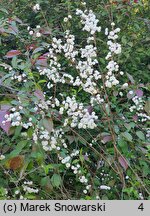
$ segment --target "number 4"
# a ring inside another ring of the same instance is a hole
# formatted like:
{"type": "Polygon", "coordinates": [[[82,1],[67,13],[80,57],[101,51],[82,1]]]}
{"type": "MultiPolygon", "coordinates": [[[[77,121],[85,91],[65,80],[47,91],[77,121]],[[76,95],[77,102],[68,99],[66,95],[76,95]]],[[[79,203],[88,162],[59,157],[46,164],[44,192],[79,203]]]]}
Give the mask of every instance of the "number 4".
{"type": "Polygon", "coordinates": [[[141,203],[138,208],[139,210],[143,211],[144,210],[143,203],[141,203]]]}

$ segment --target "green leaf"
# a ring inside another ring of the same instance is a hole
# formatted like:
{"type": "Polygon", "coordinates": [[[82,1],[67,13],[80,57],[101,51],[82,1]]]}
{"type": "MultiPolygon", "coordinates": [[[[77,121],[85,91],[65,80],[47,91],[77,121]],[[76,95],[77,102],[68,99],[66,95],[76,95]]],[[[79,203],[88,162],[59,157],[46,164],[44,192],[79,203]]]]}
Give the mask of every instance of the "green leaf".
{"type": "Polygon", "coordinates": [[[61,176],[58,174],[54,174],[51,179],[51,182],[54,187],[58,188],[61,184],[61,176]]]}
{"type": "Polygon", "coordinates": [[[14,150],[9,154],[9,158],[14,157],[19,155],[22,150],[26,145],[28,142],[28,140],[22,140],[24,141],[20,141],[15,147],[15,150],[14,150]]]}
{"type": "Polygon", "coordinates": [[[38,84],[45,83],[48,81],[46,80],[42,80],[38,81],[38,84]]]}
{"type": "Polygon", "coordinates": [[[14,140],[20,135],[22,128],[22,126],[19,126],[15,128],[15,133],[13,138],[11,139],[14,140]]]}
{"type": "Polygon", "coordinates": [[[54,169],[59,169],[60,171],[62,166],[63,168],[63,164],[47,164],[49,165],[45,165],[43,166],[46,176],[50,171],[53,172],[54,172],[54,169]]]}
{"type": "Polygon", "coordinates": [[[53,122],[51,118],[44,118],[46,119],[42,119],[41,122],[42,126],[49,132],[51,132],[53,129],[53,122]]]}
{"type": "Polygon", "coordinates": [[[137,130],[136,134],[141,140],[145,140],[145,135],[142,133],[144,132],[138,131],[137,130]]]}
{"type": "Polygon", "coordinates": [[[119,146],[126,155],[128,152],[128,146],[127,141],[126,141],[120,136],[118,140],[118,144],[119,146]]]}
{"type": "Polygon", "coordinates": [[[7,10],[4,8],[0,8],[0,11],[5,12],[3,13],[9,14],[7,10]]]}
{"type": "Polygon", "coordinates": [[[150,116],[150,101],[147,101],[145,104],[144,110],[146,111],[149,116],[150,116]]]}
{"type": "Polygon", "coordinates": [[[122,136],[127,140],[130,142],[132,142],[132,137],[128,132],[124,132],[123,134],[122,132],[122,136]]]}
{"type": "Polygon", "coordinates": [[[47,176],[41,179],[41,186],[45,186],[50,183],[50,179],[49,176],[47,176]]]}

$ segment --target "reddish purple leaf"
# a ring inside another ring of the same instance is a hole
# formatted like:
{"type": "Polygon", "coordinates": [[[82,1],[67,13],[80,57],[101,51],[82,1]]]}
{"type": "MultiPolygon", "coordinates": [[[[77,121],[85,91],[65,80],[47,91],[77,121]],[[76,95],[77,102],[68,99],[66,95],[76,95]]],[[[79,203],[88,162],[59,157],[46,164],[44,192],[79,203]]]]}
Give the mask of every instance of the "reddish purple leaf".
{"type": "Polygon", "coordinates": [[[49,53],[48,52],[42,55],[45,57],[49,57],[49,53]]]}
{"type": "Polygon", "coordinates": [[[36,65],[43,66],[43,67],[47,67],[48,63],[47,65],[47,54],[45,54],[41,56],[36,60],[36,65]]]}
{"type": "Polygon", "coordinates": [[[137,91],[136,89],[136,94],[138,97],[142,97],[143,95],[143,91],[139,89],[137,91]]]}
{"type": "Polygon", "coordinates": [[[135,96],[135,92],[133,91],[129,91],[127,94],[127,98],[130,99],[134,97],[135,96]]]}
{"type": "Polygon", "coordinates": [[[127,170],[128,166],[128,164],[125,158],[121,156],[118,158],[119,162],[124,169],[127,170]]]}
{"type": "Polygon", "coordinates": [[[103,137],[102,142],[102,143],[106,144],[108,142],[112,140],[112,136],[108,135],[107,135],[103,137]]]}
{"type": "Polygon", "coordinates": [[[88,106],[87,108],[90,115],[93,111],[93,107],[92,106],[88,106]]]}
{"type": "Polygon", "coordinates": [[[52,29],[47,29],[49,28],[45,29],[41,29],[41,33],[44,35],[50,35],[52,33],[51,30],[52,29]]]}
{"type": "Polygon", "coordinates": [[[132,84],[136,83],[135,82],[133,78],[133,76],[128,73],[127,74],[126,72],[127,76],[132,84]]]}
{"type": "Polygon", "coordinates": [[[139,87],[144,87],[145,86],[142,82],[141,84],[140,82],[139,87]]]}
{"type": "Polygon", "coordinates": [[[13,58],[13,57],[21,54],[22,53],[18,50],[12,50],[8,52],[7,51],[6,57],[9,58],[13,58]]]}
{"type": "Polygon", "coordinates": [[[134,121],[137,121],[138,120],[138,116],[136,115],[134,115],[133,118],[134,121]]]}
{"type": "Polygon", "coordinates": [[[8,134],[9,134],[9,130],[11,126],[11,123],[9,122],[4,123],[6,124],[1,123],[6,120],[5,117],[6,114],[9,114],[9,112],[5,110],[0,110],[0,127],[8,134]]]}
{"type": "Polygon", "coordinates": [[[89,159],[88,155],[86,154],[85,153],[84,158],[87,162],[89,159]]]}
{"type": "Polygon", "coordinates": [[[5,29],[4,28],[0,28],[0,34],[5,32],[5,29]]]}
{"type": "Polygon", "coordinates": [[[48,67],[47,66],[47,60],[45,59],[41,59],[37,60],[35,64],[38,66],[48,67]]]}
{"type": "Polygon", "coordinates": [[[15,17],[14,20],[19,23],[22,24],[23,24],[22,20],[21,20],[17,17],[15,17]]]}
{"type": "Polygon", "coordinates": [[[15,26],[10,26],[9,29],[11,29],[13,32],[18,34],[18,32],[19,32],[17,27],[15,26]]]}
{"type": "Polygon", "coordinates": [[[1,106],[1,110],[4,111],[5,111],[9,110],[12,106],[8,104],[2,104],[1,106]]]}
{"type": "Polygon", "coordinates": [[[34,94],[37,98],[41,100],[45,100],[45,98],[43,92],[39,89],[37,89],[34,93],[34,94]]]}

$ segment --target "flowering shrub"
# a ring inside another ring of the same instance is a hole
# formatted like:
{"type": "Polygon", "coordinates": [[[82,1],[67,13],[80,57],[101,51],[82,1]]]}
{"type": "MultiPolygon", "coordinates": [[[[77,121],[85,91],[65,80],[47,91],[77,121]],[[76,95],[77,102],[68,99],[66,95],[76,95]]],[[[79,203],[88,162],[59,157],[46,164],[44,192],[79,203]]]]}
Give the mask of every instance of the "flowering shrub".
{"type": "Polygon", "coordinates": [[[67,16],[63,16],[62,26],[56,31],[50,28],[40,4],[36,3],[32,8],[34,15],[42,14],[46,25],[26,26],[20,19],[16,18],[11,20],[2,18],[0,31],[4,34],[12,35],[19,40],[19,45],[12,50],[7,50],[0,65],[3,71],[0,82],[2,90],[0,116],[1,135],[0,176],[0,193],[1,199],[127,199],[148,199],[150,194],[149,188],[150,182],[148,178],[150,174],[149,168],[150,150],[148,142],[150,137],[149,121],[150,117],[149,113],[150,101],[148,100],[149,86],[135,81],[129,70],[123,70],[121,57],[122,53],[122,47],[120,42],[121,27],[117,26],[111,16],[108,26],[104,27],[93,11],[83,2],[80,7],[69,11],[67,16]]]}

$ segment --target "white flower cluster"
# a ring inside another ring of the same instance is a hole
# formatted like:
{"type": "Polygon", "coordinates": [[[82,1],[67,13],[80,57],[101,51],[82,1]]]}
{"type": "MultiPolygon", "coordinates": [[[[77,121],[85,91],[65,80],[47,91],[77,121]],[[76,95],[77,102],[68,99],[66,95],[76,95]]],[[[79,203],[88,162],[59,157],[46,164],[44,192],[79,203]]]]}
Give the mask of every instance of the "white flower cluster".
{"type": "Polygon", "coordinates": [[[67,126],[69,123],[72,128],[73,126],[73,128],[78,126],[79,130],[81,128],[87,129],[85,128],[94,129],[96,127],[95,120],[99,119],[98,118],[95,114],[95,112],[89,113],[87,108],[84,108],[83,103],[78,103],[75,98],[75,96],[71,98],[68,96],[65,101],[62,102],[62,103],[64,106],[60,108],[59,113],[62,114],[66,111],[69,118],[65,119],[64,126],[67,126]]]}
{"type": "Polygon", "coordinates": [[[98,27],[97,25],[99,21],[100,20],[96,19],[96,17],[92,10],[89,10],[89,13],[86,9],[84,12],[81,10],[77,9],[76,11],[76,15],[79,15],[81,18],[81,22],[84,26],[82,30],[85,31],[90,32],[91,35],[94,35],[96,32],[100,32],[101,31],[101,27],[98,27]]]}
{"type": "Polygon", "coordinates": [[[82,193],[87,194],[91,187],[91,185],[87,185],[85,190],[82,191],[84,192],[82,193]]]}
{"type": "MultiPolygon", "coordinates": [[[[61,40],[59,39],[53,38],[52,48],[49,49],[49,53],[50,61],[49,68],[40,69],[39,71],[40,75],[45,75],[49,78],[48,79],[55,83],[63,83],[63,84],[67,82],[68,83],[73,83],[74,79],[71,75],[64,72],[62,72],[61,65],[58,61],[56,54],[57,53],[61,53],[62,51],[63,45],[62,47],[61,40]]],[[[53,88],[53,83],[48,83],[47,87],[50,89],[52,86],[53,88]]]]}
{"type": "Polygon", "coordinates": [[[119,84],[119,82],[116,78],[114,74],[112,75],[107,75],[106,77],[107,81],[105,83],[106,87],[111,88],[113,86],[117,86],[115,85],[119,84]]]}
{"type": "MultiPolygon", "coordinates": [[[[74,35],[70,33],[70,30],[66,30],[64,38],[66,43],[62,44],[62,39],[53,38],[52,41],[51,47],[49,49],[49,55],[50,61],[49,68],[39,69],[40,76],[41,75],[46,75],[51,82],[48,83],[47,86],[50,90],[54,85],[53,83],[62,83],[62,84],[66,83],[70,85],[76,86],[80,86],[84,89],[83,90],[95,96],[98,92],[97,82],[100,78],[101,80],[101,75],[99,71],[93,67],[98,63],[97,59],[96,47],[92,44],[88,44],[91,43],[89,42],[94,40],[94,37],[88,37],[87,40],[87,45],[85,45],[85,47],[78,50],[75,47],[75,37],[74,35]],[[68,60],[72,60],[70,62],[71,67],[74,64],[76,68],[80,75],[75,77],[75,78],[71,75],[63,71],[62,67],[57,56],[58,53],[64,55],[68,60]],[[82,60],[78,60],[76,59],[80,56],[82,60]]],[[[91,10],[87,16],[86,20],[87,24],[89,19],[90,24],[92,19],[94,23],[96,19],[96,18],[92,11],[91,10]]],[[[95,28],[95,32],[100,27],[94,27],[92,23],[92,25],[90,28],[95,28]]],[[[83,15],[82,17],[82,22],[83,20],[83,15]]]]}
{"type": "Polygon", "coordinates": [[[61,39],[57,39],[55,36],[53,39],[52,37],[52,45],[51,43],[52,47],[52,48],[49,49],[50,55],[51,57],[51,54],[53,58],[54,52],[57,53],[61,53],[62,51],[63,45],[62,44],[62,40],[61,39]]]}
{"type": "Polygon", "coordinates": [[[147,128],[146,131],[146,136],[148,139],[149,141],[150,139],[150,128],[147,128]]]}
{"type": "MultiPolygon", "coordinates": [[[[134,105],[129,108],[130,112],[133,112],[135,110],[140,111],[138,110],[143,110],[144,109],[143,104],[143,99],[140,97],[136,96],[132,98],[132,102],[133,101],[135,105],[134,105]]],[[[131,94],[131,91],[130,92],[131,94]]]]}
{"type": "Polygon", "coordinates": [[[120,54],[121,52],[121,46],[120,44],[115,42],[115,41],[118,37],[119,36],[116,34],[120,32],[120,28],[117,28],[109,32],[107,27],[105,30],[105,35],[108,35],[108,39],[109,39],[107,43],[107,44],[109,47],[109,51],[110,51],[106,57],[106,59],[110,59],[108,58],[112,57],[113,54],[120,54]]]}
{"type": "Polygon", "coordinates": [[[141,119],[137,120],[142,122],[149,121],[150,120],[150,116],[146,115],[148,114],[142,113],[137,113],[138,117],[141,117],[141,119]]]}
{"type": "Polygon", "coordinates": [[[64,157],[60,156],[59,155],[59,160],[61,160],[62,164],[65,164],[66,168],[71,168],[71,169],[75,175],[77,175],[79,180],[81,183],[86,185],[86,189],[84,190],[83,191],[84,194],[87,194],[91,187],[91,185],[87,185],[88,181],[88,179],[82,174],[81,174],[82,172],[80,168],[81,168],[80,164],[77,164],[71,165],[73,157],[75,157],[79,155],[79,151],[78,150],[74,150],[70,155],[64,157]]]}
{"type": "Polygon", "coordinates": [[[93,36],[92,37],[88,37],[87,40],[87,44],[88,44],[95,40],[93,36]]]}
{"type": "MultiPolygon", "coordinates": [[[[10,111],[14,113],[6,114],[5,117],[6,120],[2,122],[5,126],[6,121],[7,122],[11,122],[11,126],[21,126],[26,129],[28,129],[28,128],[33,126],[32,121],[31,123],[32,119],[33,118],[29,118],[27,123],[22,122],[22,119],[21,112],[18,112],[14,106],[10,111]]],[[[19,106],[19,109],[21,110],[24,108],[21,106],[19,106]]]]}
{"type": "Polygon", "coordinates": [[[87,194],[91,187],[91,185],[87,185],[88,181],[88,179],[83,175],[79,177],[79,180],[81,183],[86,185],[86,189],[83,190],[83,193],[86,194],[87,194]]]}
{"type": "Polygon", "coordinates": [[[97,50],[96,47],[94,47],[91,43],[90,45],[86,45],[85,48],[81,48],[80,50],[81,52],[81,58],[86,58],[89,64],[92,64],[92,58],[97,57],[96,50],[97,50]]]}
{"type": "Polygon", "coordinates": [[[22,124],[22,120],[21,122],[22,118],[20,112],[16,111],[16,108],[12,108],[11,111],[14,113],[6,114],[5,117],[6,120],[2,122],[5,126],[6,121],[7,122],[11,122],[11,125],[14,126],[18,126],[22,124]]]}
{"type": "Polygon", "coordinates": [[[87,183],[88,181],[88,179],[84,176],[80,176],[79,179],[81,183],[87,183]]]}
{"type": "Polygon", "coordinates": [[[75,158],[79,153],[78,149],[77,151],[76,149],[75,151],[70,154],[70,155],[63,157],[59,155],[59,160],[61,160],[61,163],[64,164],[65,164],[66,168],[70,168],[70,166],[72,170],[71,162],[74,156],[75,158]]]}
{"type": "MultiPolygon", "coordinates": [[[[138,121],[143,122],[149,121],[150,120],[150,116],[149,116],[145,113],[143,113],[144,109],[144,103],[145,105],[143,98],[136,95],[136,96],[133,97],[132,100],[134,104],[135,105],[133,105],[130,107],[129,108],[130,112],[134,112],[135,111],[138,117],[138,121]]],[[[131,92],[133,95],[133,91],[129,91],[129,92],[131,96],[131,92]]]]}
{"type": "Polygon", "coordinates": [[[22,126],[26,129],[28,129],[28,128],[33,126],[32,119],[33,118],[29,118],[27,123],[22,123],[21,126],[22,126]]]}
{"type": "Polygon", "coordinates": [[[139,193],[139,199],[144,200],[144,197],[142,193],[139,193]]]}
{"type": "Polygon", "coordinates": [[[35,105],[34,110],[37,111],[37,110],[41,112],[40,113],[44,115],[45,111],[44,113],[43,110],[48,110],[50,103],[50,101],[49,100],[45,101],[46,100],[42,100],[38,101],[35,101],[35,105]]]}
{"type": "Polygon", "coordinates": [[[72,20],[72,16],[71,15],[67,15],[69,16],[64,18],[64,22],[68,22],[71,18],[72,20]]]}
{"type": "Polygon", "coordinates": [[[68,169],[71,165],[70,162],[71,162],[71,158],[72,157],[68,156],[66,157],[63,159],[62,158],[62,162],[61,160],[62,164],[65,164],[68,169]]]}
{"type": "Polygon", "coordinates": [[[14,73],[13,75],[12,73],[11,80],[17,80],[19,82],[27,82],[27,77],[25,73],[19,74],[18,75],[14,73]]]}
{"type": "MultiPolygon", "coordinates": [[[[119,71],[119,65],[113,59],[113,58],[115,54],[117,55],[121,53],[121,45],[115,41],[118,37],[117,33],[120,32],[120,28],[118,28],[114,29],[115,24],[113,23],[111,23],[112,29],[113,30],[109,32],[108,28],[105,29],[105,35],[109,36],[108,37],[108,41],[107,43],[109,50],[109,51],[106,57],[106,61],[107,60],[111,59],[110,60],[107,65],[106,68],[108,71],[106,77],[106,81],[105,83],[106,87],[111,88],[113,87],[111,86],[115,86],[119,84],[119,79],[118,81],[114,73],[119,71]]],[[[120,74],[122,74],[121,72],[120,74]]]]}
{"type": "Polygon", "coordinates": [[[112,59],[108,64],[106,68],[109,70],[108,75],[112,75],[113,70],[114,71],[118,71],[119,70],[119,66],[116,62],[115,63],[112,59]]]}
{"type": "Polygon", "coordinates": [[[37,193],[40,191],[37,189],[35,189],[29,186],[33,185],[33,182],[32,181],[28,181],[26,182],[25,180],[24,185],[22,185],[24,191],[28,193],[37,193]]]}
{"type": "Polygon", "coordinates": [[[105,185],[101,185],[99,188],[102,190],[110,190],[111,188],[110,187],[105,185]]]}
{"type": "Polygon", "coordinates": [[[76,83],[82,87],[84,91],[89,93],[93,95],[97,94],[98,90],[96,82],[97,81],[100,79],[101,79],[101,75],[99,71],[94,69],[94,67],[98,62],[96,58],[97,57],[96,50],[98,50],[94,46],[90,44],[91,45],[86,45],[85,48],[81,48],[80,50],[81,54],[81,58],[86,59],[83,61],[79,61],[77,65],[76,64],[76,69],[79,70],[80,79],[78,76],[77,79],[78,79],[78,83],[76,79],[75,83],[76,83]],[[82,80],[81,82],[80,77],[82,80]]]}
{"type": "Polygon", "coordinates": [[[37,25],[35,29],[34,30],[30,28],[32,27],[28,26],[27,29],[29,31],[29,35],[33,36],[31,35],[33,35],[37,37],[38,38],[42,36],[42,34],[40,32],[40,27],[41,29],[40,25],[37,25]]]}
{"type": "Polygon", "coordinates": [[[76,166],[74,165],[71,166],[71,170],[72,169],[74,174],[80,173],[80,169],[79,171],[80,165],[78,163],[76,166]]]}
{"type": "Polygon", "coordinates": [[[75,61],[75,57],[78,55],[78,51],[76,51],[74,50],[75,40],[75,36],[71,34],[70,35],[70,31],[68,29],[65,33],[66,42],[63,46],[63,50],[65,54],[65,57],[72,60],[73,62],[75,61]]]}
{"type": "Polygon", "coordinates": [[[63,132],[62,128],[58,129],[52,130],[51,134],[45,129],[42,127],[40,129],[38,128],[37,127],[33,134],[33,139],[35,143],[37,143],[39,139],[41,143],[44,150],[47,151],[52,151],[54,149],[58,151],[62,150],[61,149],[61,147],[67,148],[67,143],[66,145],[65,139],[63,139],[64,132],[63,132]]]}
{"type": "Polygon", "coordinates": [[[100,94],[96,94],[98,95],[95,95],[95,97],[91,97],[90,100],[91,105],[94,106],[95,102],[97,104],[101,104],[105,101],[103,100],[105,99],[101,98],[100,94]]]}
{"type": "Polygon", "coordinates": [[[38,3],[33,6],[33,11],[36,12],[37,12],[41,9],[39,4],[38,3]]]}

